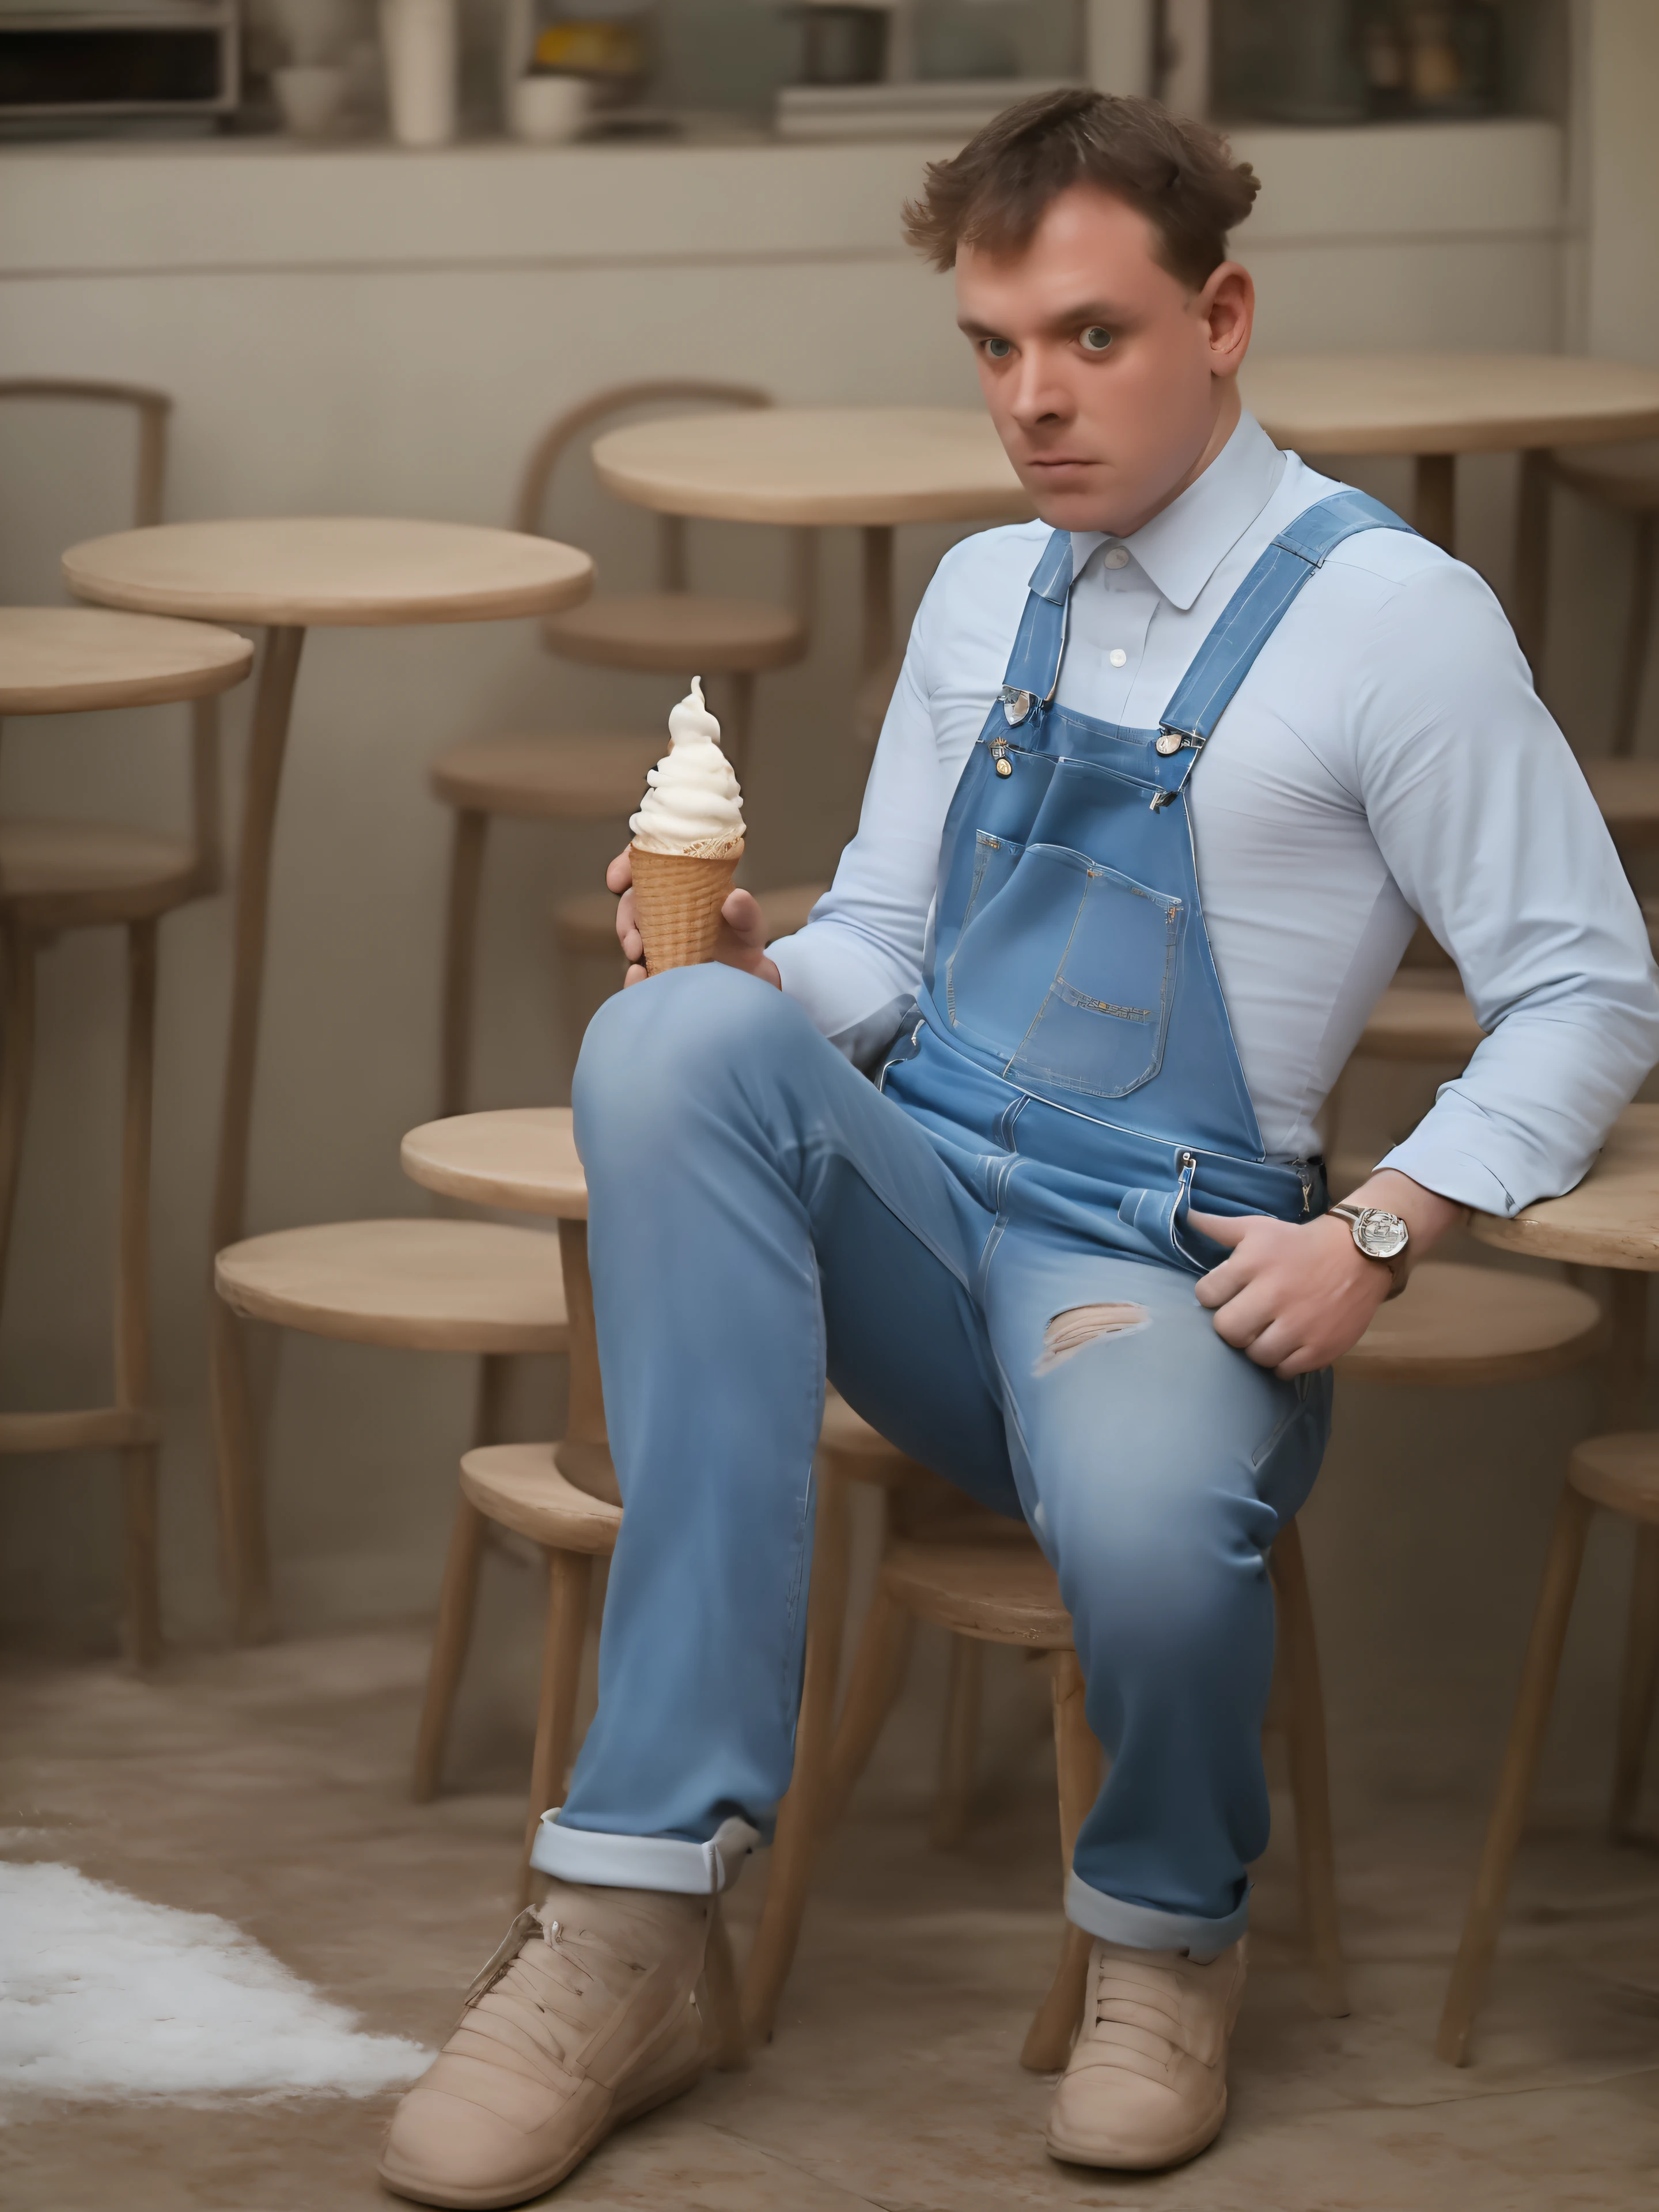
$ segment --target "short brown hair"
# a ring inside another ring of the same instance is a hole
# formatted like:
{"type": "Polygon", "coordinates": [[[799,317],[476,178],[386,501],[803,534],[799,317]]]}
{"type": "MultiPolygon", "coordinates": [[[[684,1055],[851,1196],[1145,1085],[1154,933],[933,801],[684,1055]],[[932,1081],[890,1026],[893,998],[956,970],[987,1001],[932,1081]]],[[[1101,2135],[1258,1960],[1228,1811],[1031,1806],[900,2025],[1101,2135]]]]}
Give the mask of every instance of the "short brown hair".
{"type": "Polygon", "coordinates": [[[1127,204],[1147,219],[1155,234],[1157,258],[1177,279],[1197,290],[1226,257],[1228,232],[1248,216],[1261,186],[1249,164],[1234,161],[1226,139],[1203,124],[1176,117],[1152,100],[1075,88],[1036,95],[1004,109],[952,159],[928,164],[921,197],[903,208],[905,237],[940,270],[951,268],[961,245],[999,253],[1018,251],[1029,242],[1049,203],[1072,185],[1088,183],[1127,204]]]}

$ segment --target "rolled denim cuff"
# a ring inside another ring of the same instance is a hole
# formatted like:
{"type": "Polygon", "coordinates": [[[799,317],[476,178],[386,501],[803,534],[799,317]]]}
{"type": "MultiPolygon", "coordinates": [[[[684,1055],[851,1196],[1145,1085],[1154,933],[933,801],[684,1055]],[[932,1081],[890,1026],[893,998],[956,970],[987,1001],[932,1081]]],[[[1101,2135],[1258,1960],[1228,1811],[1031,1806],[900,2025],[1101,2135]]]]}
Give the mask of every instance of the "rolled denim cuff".
{"type": "Polygon", "coordinates": [[[543,1814],[531,1856],[531,1866],[543,1873],[569,1882],[685,1894],[711,1894],[730,1887],[758,1839],[757,1830],[735,1816],[725,1820],[711,1839],[701,1844],[682,1838],[597,1832],[559,1825],[556,1807],[543,1814]]]}
{"type": "Polygon", "coordinates": [[[1235,1911],[1218,1920],[1170,1912],[1115,1899],[1089,1886],[1073,1870],[1068,1875],[1065,1896],[1066,1917],[1096,1938],[1133,1948],[1183,1953],[1200,1963],[1207,1963],[1241,1938],[1247,1930],[1249,1891],[1235,1911]]]}

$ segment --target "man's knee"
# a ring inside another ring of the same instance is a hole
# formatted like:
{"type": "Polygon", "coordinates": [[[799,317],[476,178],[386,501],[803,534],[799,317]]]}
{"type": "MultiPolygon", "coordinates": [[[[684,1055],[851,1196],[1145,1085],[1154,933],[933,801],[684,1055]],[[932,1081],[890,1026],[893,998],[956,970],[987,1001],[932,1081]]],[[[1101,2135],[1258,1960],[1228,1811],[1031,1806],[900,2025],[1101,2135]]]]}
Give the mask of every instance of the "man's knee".
{"type": "Polygon", "coordinates": [[[799,1008],[772,986],[720,963],[709,963],[667,973],[614,995],[599,1009],[584,1039],[572,1088],[578,1128],[584,1143],[623,1119],[635,1141],[645,1134],[639,1124],[683,1119],[689,1105],[744,1073],[752,1075],[798,1046],[804,1019],[799,1008]]]}
{"type": "Polygon", "coordinates": [[[1164,1650],[1173,1657],[1221,1630],[1266,1583],[1265,1550],[1272,1537],[1274,1516],[1258,1501],[1226,1487],[1158,1480],[1157,1470],[1146,1469],[1144,1481],[1078,1484],[1045,1515],[1064,1594],[1074,1616],[1086,1611],[1097,1635],[1164,1650]]]}

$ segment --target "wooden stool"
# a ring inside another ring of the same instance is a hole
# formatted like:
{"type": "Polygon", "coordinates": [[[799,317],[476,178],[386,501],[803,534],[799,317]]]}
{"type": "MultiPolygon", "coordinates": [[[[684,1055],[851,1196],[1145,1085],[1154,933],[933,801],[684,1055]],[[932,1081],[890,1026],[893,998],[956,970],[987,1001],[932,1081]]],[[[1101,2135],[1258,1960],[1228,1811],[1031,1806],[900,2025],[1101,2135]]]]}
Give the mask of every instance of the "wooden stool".
{"type": "MultiPolygon", "coordinates": [[[[1632,752],[1650,648],[1656,550],[1659,547],[1659,442],[1644,441],[1559,450],[1551,456],[1551,475],[1595,505],[1630,514],[1636,527],[1630,604],[1610,750],[1615,757],[1626,760],[1632,752]]],[[[1652,831],[1639,842],[1652,842],[1652,831]]]]}
{"type": "MultiPolygon", "coordinates": [[[[744,779],[755,676],[799,661],[807,649],[813,541],[810,532],[796,532],[793,605],[690,593],[687,587],[684,518],[664,514],[659,521],[659,589],[653,593],[598,593],[582,606],[547,617],[543,635],[550,650],[562,659],[601,667],[671,674],[683,683],[693,673],[726,679],[720,707],[723,746],[741,782],[744,779]]],[[[516,500],[514,527],[527,533],[539,532],[549,485],[561,459],[576,437],[612,415],[685,404],[748,410],[771,407],[770,395],[753,386],[670,378],[605,389],[564,413],[544,434],[526,464],[516,500]]]]}
{"type": "Polygon", "coordinates": [[[454,811],[447,910],[441,1033],[440,1113],[449,1117],[465,1111],[471,1049],[477,920],[486,841],[492,816],[551,820],[612,820],[623,824],[641,802],[647,773],[665,750],[666,738],[641,734],[531,735],[476,738],[445,750],[433,763],[428,777],[434,797],[454,811]]]}
{"type": "MultiPolygon", "coordinates": [[[[520,1863],[520,1905],[530,1901],[531,1854],[542,1813],[564,1785],[574,1750],[574,1711],[589,1608],[592,1561],[612,1553],[621,1523],[621,1509],[574,1487],[558,1470],[551,1445],[530,1443],[475,1449],[462,1458],[460,1482],[464,1510],[512,1530],[547,1550],[549,1569],[548,1607],[529,1809],[520,1863]]],[[[733,2071],[745,2062],[730,1941],[717,1902],[711,1925],[705,1972],[716,2043],[715,2064],[733,2071]]],[[[441,1613],[434,1662],[446,1639],[441,1613]]]]}
{"type": "MultiPolygon", "coordinates": [[[[309,1334],[365,1345],[480,1355],[476,1434],[482,1443],[496,1440],[508,1357],[568,1351],[569,1333],[556,1244],[543,1232],[469,1220],[402,1218],[322,1224],[259,1236],[226,1249],[215,1260],[215,1288],[231,1313],[309,1334]]],[[[440,1604],[439,1633],[416,1753],[412,1794],[422,1802],[435,1794],[445,1728],[471,1632],[483,1524],[463,1499],[451,1541],[440,1604]]],[[[258,1468],[252,1462],[228,1468],[222,1512],[228,1538],[258,1557],[262,1579],[268,1575],[258,1468]]],[[[252,1434],[246,1407],[232,1434],[252,1434]]]]}
{"type": "MultiPolygon", "coordinates": [[[[190,842],[122,825],[75,820],[0,820],[0,956],[3,957],[3,1059],[0,1062],[0,1285],[3,1289],[32,1085],[37,952],[41,941],[63,930],[110,926],[127,932],[127,1006],[115,1308],[114,1403],[100,1408],[0,1414],[0,1453],[114,1449],[121,1453],[125,1498],[125,1642],[134,1664],[149,1666],[160,1651],[156,1482],[160,1422],[151,1381],[149,1246],[155,1016],[160,917],[210,888],[216,866],[216,791],[198,775],[197,836],[190,842]]],[[[247,675],[252,651],[244,640],[210,626],[78,608],[0,609],[0,713],[42,714],[187,701],[200,706],[247,675]]]]}
{"type": "MultiPolygon", "coordinates": [[[[832,1768],[857,1771],[892,1703],[895,1661],[901,1670],[912,1622],[926,1620],[961,1638],[1049,1653],[1060,1801],[1062,1875],[1069,1871],[1078,1832],[1101,1786],[1101,1753],[1084,1716],[1085,1686],[1056,1577],[1028,1532],[987,1514],[989,1525],[893,1538],[888,1546],[830,1759],[832,1768]]],[[[1346,2012],[1334,1876],[1322,1704],[1311,1613],[1297,1532],[1293,1523],[1282,1530],[1269,1560],[1279,1616],[1279,1654],[1287,1693],[1273,1700],[1268,1725],[1284,1725],[1289,1736],[1304,1915],[1320,2008],[1339,2017],[1346,2012]]],[[[791,1881],[794,1893],[781,1902],[775,1924],[789,1946],[757,1944],[744,1983],[744,2030],[751,2043],[769,2034],[792,1959],[816,1835],[784,1836],[784,1815],[794,1803],[799,1828],[835,1791],[801,1788],[800,1763],[811,1747],[802,1742],[797,1751],[797,1778],[781,1813],[771,1881],[791,1881]]],[[[1021,2063],[1034,2071],[1053,2071],[1065,2064],[1082,2008],[1091,1938],[1068,1922],[1054,1981],[1027,2035],[1021,2063]]]]}
{"type": "MultiPolygon", "coordinates": [[[[1576,1448],[1570,1460],[1528,1647],[1511,1728],[1471,1901],[1438,2031],[1436,2053],[1451,2064],[1467,2064],[1474,2022],[1486,1992],[1513,1866],[1543,1744],[1590,1522],[1598,1506],[1619,1514],[1647,1533],[1659,1528],[1659,1432],[1638,1431],[1596,1437],[1576,1448]]],[[[1656,1680],[1659,1679],[1659,1607],[1650,1602],[1640,1613],[1627,1648],[1618,1748],[1619,1784],[1634,1799],[1654,1710],[1656,1680]]]]}
{"type": "Polygon", "coordinates": [[[1429,1260],[1413,1268],[1405,1293],[1381,1306],[1361,1340],[1335,1365],[1338,1379],[1425,1387],[1479,1387],[1546,1378],[1584,1364],[1607,1340],[1605,1319],[1595,1298],[1583,1290],[1531,1272],[1429,1260]]]}

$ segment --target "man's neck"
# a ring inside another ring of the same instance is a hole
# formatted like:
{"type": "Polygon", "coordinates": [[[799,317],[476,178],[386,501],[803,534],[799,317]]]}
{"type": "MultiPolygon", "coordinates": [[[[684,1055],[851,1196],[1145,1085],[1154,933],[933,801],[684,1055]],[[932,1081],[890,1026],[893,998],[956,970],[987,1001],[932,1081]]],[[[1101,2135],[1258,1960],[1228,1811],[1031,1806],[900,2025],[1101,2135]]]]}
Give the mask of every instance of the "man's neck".
{"type": "Polygon", "coordinates": [[[1236,380],[1228,378],[1223,385],[1214,421],[1203,447],[1183,475],[1151,507],[1125,526],[1110,531],[1112,535],[1125,538],[1132,536],[1172,505],[1208,468],[1224,448],[1242,419],[1243,409],[1236,380]]]}

